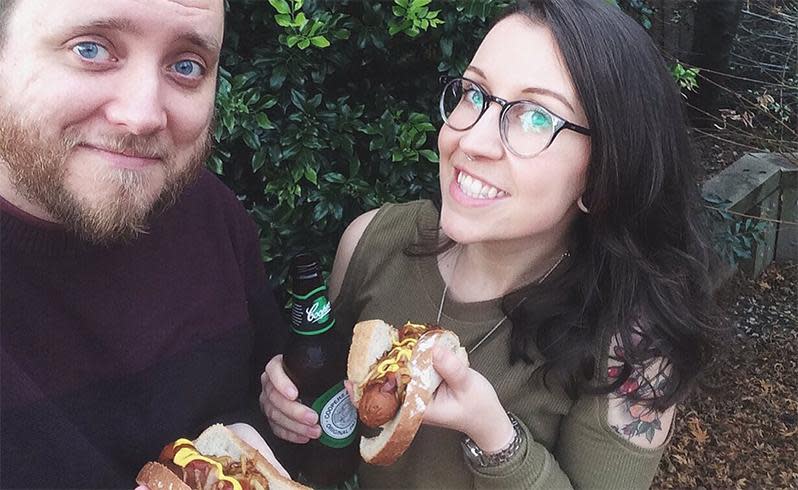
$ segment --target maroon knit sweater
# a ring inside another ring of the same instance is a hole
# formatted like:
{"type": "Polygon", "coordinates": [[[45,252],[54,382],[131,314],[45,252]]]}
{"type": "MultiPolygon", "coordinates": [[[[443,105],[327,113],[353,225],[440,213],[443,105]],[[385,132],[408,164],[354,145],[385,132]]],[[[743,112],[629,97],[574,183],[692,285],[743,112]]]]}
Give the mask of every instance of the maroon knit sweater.
{"type": "Polygon", "coordinates": [[[213,421],[246,421],[263,430],[263,418],[258,412],[259,375],[268,359],[282,350],[286,328],[265,277],[256,230],[240,203],[211,173],[203,172],[196,184],[185,192],[177,204],[153,220],[150,232],[129,243],[103,247],[84,243],[55,225],[43,223],[3,201],[0,216],[0,488],[133,488],[136,473],[147,460],[156,459],[162,446],[179,437],[192,437],[213,421]]]}

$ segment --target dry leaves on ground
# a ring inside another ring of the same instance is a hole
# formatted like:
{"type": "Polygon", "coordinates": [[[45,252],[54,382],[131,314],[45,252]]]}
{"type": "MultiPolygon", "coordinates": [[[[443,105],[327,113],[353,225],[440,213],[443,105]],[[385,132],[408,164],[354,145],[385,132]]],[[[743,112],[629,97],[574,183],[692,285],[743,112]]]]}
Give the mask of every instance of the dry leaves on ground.
{"type": "Polygon", "coordinates": [[[798,265],[773,266],[756,280],[735,279],[728,285],[722,306],[738,332],[728,357],[710,379],[717,389],[694,396],[680,407],[676,428],[653,485],[656,489],[687,488],[798,488],[798,265]]]}

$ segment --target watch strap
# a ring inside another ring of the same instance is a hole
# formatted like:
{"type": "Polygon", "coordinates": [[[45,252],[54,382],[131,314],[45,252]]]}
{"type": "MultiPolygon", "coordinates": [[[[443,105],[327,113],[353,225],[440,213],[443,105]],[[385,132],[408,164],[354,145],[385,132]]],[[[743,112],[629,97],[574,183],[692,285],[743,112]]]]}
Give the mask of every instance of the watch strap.
{"type": "Polygon", "coordinates": [[[496,452],[489,453],[485,452],[469,437],[465,437],[462,443],[463,448],[466,458],[474,466],[478,468],[482,468],[498,466],[511,460],[520,449],[525,438],[525,433],[514,413],[506,412],[512,424],[514,431],[514,437],[506,447],[496,452]]]}

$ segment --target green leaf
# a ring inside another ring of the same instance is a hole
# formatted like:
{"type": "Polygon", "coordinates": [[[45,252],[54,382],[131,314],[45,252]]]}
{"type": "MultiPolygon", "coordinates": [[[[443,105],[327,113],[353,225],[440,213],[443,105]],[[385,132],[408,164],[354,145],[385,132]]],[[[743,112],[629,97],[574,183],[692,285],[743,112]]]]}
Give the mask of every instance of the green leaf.
{"type": "Polygon", "coordinates": [[[440,43],[442,54],[444,58],[452,57],[453,47],[453,40],[450,38],[441,38],[440,43]]]}
{"type": "Polygon", "coordinates": [[[266,114],[262,113],[258,113],[255,117],[256,117],[256,121],[259,127],[265,130],[273,129],[276,127],[270,120],[266,114]]]}
{"type": "Polygon", "coordinates": [[[336,39],[343,40],[349,39],[350,35],[350,31],[346,29],[337,29],[332,32],[333,35],[336,39]]]}
{"type": "Polygon", "coordinates": [[[209,160],[207,164],[208,168],[216,174],[219,175],[223,175],[223,169],[224,165],[222,161],[218,155],[212,155],[209,160]]]}
{"type": "Polygon", "coordinates": [[[270,88],[275,89],[280,89],[282,86],[287,76],[287,68],[283,65],[277,65],[274,69],[270,78],[270,88]]]}
{"type": "Polygon", "coordinates": [[[323,175],[323,180],[330,183],[342,184],[346,182],[346,179],[344,175],[337,172],[330,172],[323,175]]]}
{"type": "Polygon", "coordinates": [[[304,168],[298,165],[294,164],[291,168],[290,173],[291,171],[291,176],[294,183],[298,183],[300,181],[304,174],[304,168]]]}
{"type": "Polygon", "coordinates": [[[320,48],[324,48],[330,46],[330,43],[325,36],[315,36],[310,39],[311,43],[315,46],[319,47],[320,48]]]}
{"type": "Polygon", "coordinates": [[[300,28],[300,29],[305,27],[307,25],[308,21],[304,13],[300,12],[296,17],[294,24],[296,26],[300,28]]]}
{"type": "Polygon", "coordinates": [[[307,101],[307,106],[308,106],[315,109],[319,107],[321,103],[322,99],[322,94],[317,94],[307,101]]]}
{"type": "Polygon", "coordinates": [[[309,39],[305,38],[304,38],[296,45],[302,50],[303,50],[309,47],[311,43],[309,39]]]}
{"type": "Polygon", "coordinates": [[[279,14],[274,16],[274,18],[277,24],[282,27],[291,27],[292,25],[292,20],[290,16],[291,15],[283,14],[279,14]]]}
{"type": "Polygon", "coordinates": [[[280,14],[289,14],[291,10],[289,4],[284,0],[269,0],[269,2],[274,9],[280,14]]]}
{"type": "Polygon", "coordinates": [[[262,151],[258,151],[253,154],[251,162],[251,167],[253,172],[257,172],[261,168],[262,168],[266,161],[266,152],[262,151]]]}
{"type": "Polygon", "coordinates": [[[297,35],[290,35],[286,38],[288,47],[292,47],[296,45],[302,38],[301,36],[297,35]]]}
{"type": "Polygon", "coordinates": [[[402,26],[398,25],[393,25],[389,27],[389,35],[393,36],[398,33],[402,31],[402,26]]]}
{"type": "Polygon", "coordinates": [[[254,150],[258,150],[261,146],[259,138],[253,132],[245,130],[242,135],[245,143],[248,147],[254,150]]]}
{"type": "Polygon", "coordinates": [[[228,133],[232,133],[232,132],[235,127],[235,119],[233,115],[233,114],[228,112],[222,116],[222,122],[225,128],[228,132],[228,133]]]}
{"type": "Polygon", "coordinates": [[[439,157],[437,153],[437,152],[428,149],[424,149],[419,151],[420,154],[426,159],[430,162],[434,163],[438,163],[439,161],[439,157]]]}
{"type": "Polygon", "coordinates": [[[318,203],[313,210],[313,222],[318,223],[324,220],[324,218],[329,214],[329,209],[327,205],[323,203],[318,203]]]}
{"type": "Polygon", "coordinates": [[[271,108],[277,104],[277,99],[273,97],[270,97],[264,101],[261,108],[264,110],[270,109],[271,108]]]}
{"type": "Polygon", "coordinates": [[[306,179],[315,185],[318,185],[317,172],[314,168],[310,167],[306,167],[304,175],[306,179]]]}
{"type": "Polygon", "coordinates": [[[295,107],[301,110],[303,109],[306,101],[304,94],[297,90],[293,89],[290,91],[290,95],[292,103],[295,107]]]}

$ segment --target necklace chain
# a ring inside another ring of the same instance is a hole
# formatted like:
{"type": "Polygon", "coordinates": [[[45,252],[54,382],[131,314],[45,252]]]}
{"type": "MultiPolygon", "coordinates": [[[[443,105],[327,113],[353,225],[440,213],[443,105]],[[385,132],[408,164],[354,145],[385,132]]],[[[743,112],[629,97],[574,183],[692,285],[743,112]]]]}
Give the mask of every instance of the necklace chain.
{"type": "MultiPolygon", "coordinates": [[[[505,314],[477,343],[468,350],[468,354],[472,353],[486,341],[503,324],[509,315],[505,314]]],[[[537,284],[543,283],[561,263],[565,258],[570,256],[569,251],[565,251],[554,264],[537,282],[537,284]]],[[[442,295],[438,311],[436,323],[440,324],[440,321],[449,285],[448,283],[444,282],[443,294],[442,295]]],[[[527,298],[525,297],[512,309],[514,310],[523,304],[527,298]]],[[[458,255],[454,265],[452,274],[453,274],[459,260],[461,252],[458,255]]]]}

